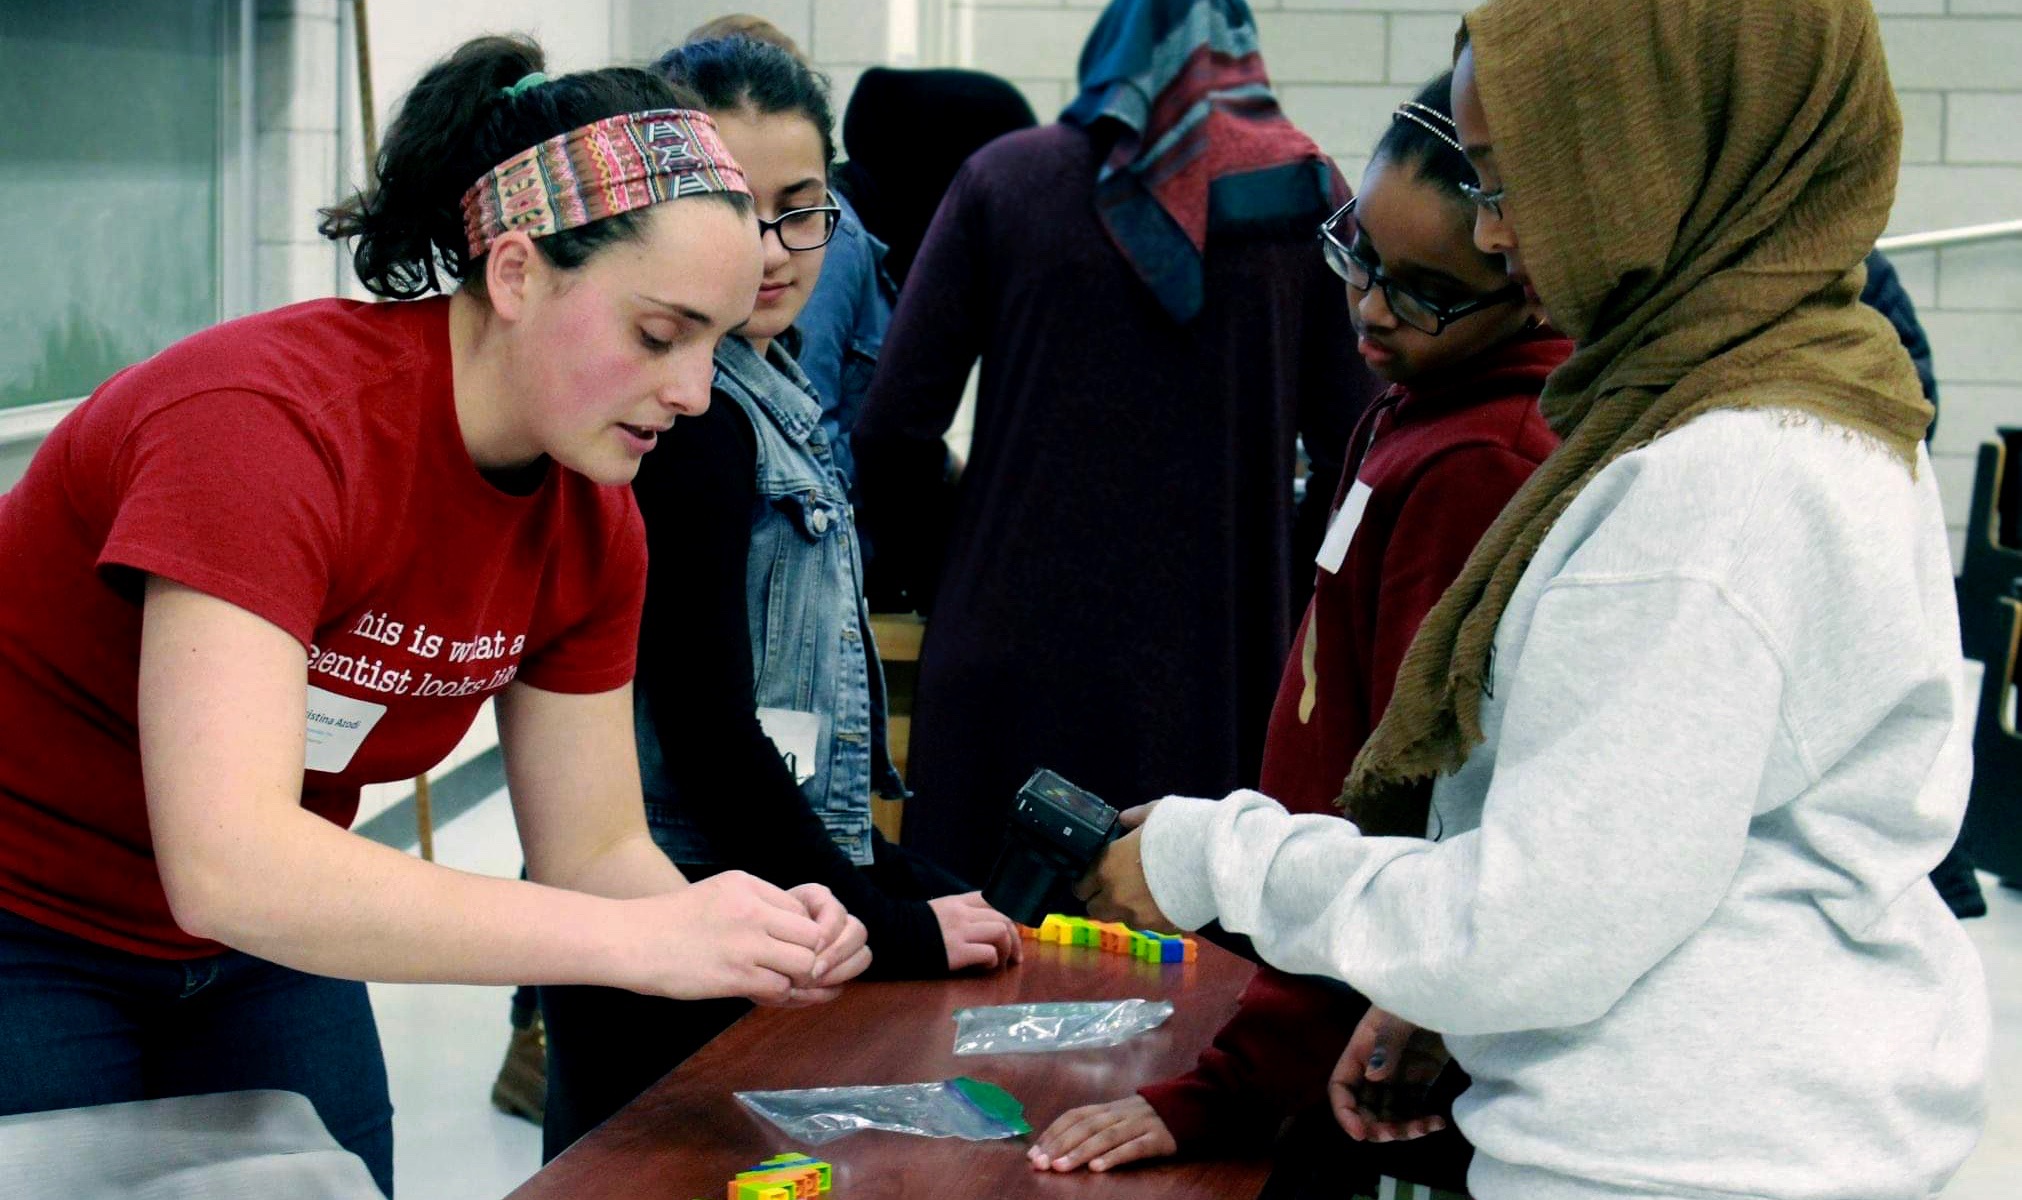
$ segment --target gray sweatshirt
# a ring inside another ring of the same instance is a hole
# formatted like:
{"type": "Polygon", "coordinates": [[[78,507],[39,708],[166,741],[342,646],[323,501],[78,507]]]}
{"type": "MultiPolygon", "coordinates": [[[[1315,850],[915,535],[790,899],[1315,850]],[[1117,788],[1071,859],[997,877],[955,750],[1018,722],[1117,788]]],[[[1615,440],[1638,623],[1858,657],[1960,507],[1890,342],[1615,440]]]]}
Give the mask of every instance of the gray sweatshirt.
{"type": "Polygon", "coordinates": [[[1163,912],[1188,929],[1218,917],[1281,969],[1343,978],[1384,1008],[1440,1033],[1475,1081],[1456,1106],[1456,1123],[1479,1149],[1469,1188],[1481,1200],[1771,1196],[1780,1200],[1915,1200],[1935,1194],[1968,1155],[1982,1126],[1990,1015],[1977,953],[1926,878],[1960,827],[1969,779],[1972,702],[1965,694],[1944,517],[1927,458],[1916,479],[1887,451],[1793,413],[1714,413],[1609,466],[1574,500],[1526,571],[1499,625],[1483,746],[1435,788],[1429,840],[1362,837],[1348,821],[1291,814],[1258,793],[1161,802],[1142,838],[1146,878],[1163,912]]]}

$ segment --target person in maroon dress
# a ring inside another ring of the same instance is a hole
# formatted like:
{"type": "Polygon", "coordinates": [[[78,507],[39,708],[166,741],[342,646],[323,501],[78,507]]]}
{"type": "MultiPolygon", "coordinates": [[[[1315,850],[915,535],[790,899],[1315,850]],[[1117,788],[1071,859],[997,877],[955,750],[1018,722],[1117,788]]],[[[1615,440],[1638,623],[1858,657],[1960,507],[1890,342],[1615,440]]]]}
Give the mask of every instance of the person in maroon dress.
{"type": "Polygon", "coordinates": [[[904,840],[966,878],[988,877],[1016,787],[1038,766],[1050,767],[1116,804],[1256,780],[1267,721],[1310,553],[1294,554],[1294,440],[1301,433],[1314,463],[1309,495],[1322,522],[1350,428],[1375,387],[1356,354],[1347,312],[1312,234],[1348,191],[1330,161],[1277,110],[1245,6],[1225,0],[1119,0],[1102,15],[1081,58],[1082,93],[1057,123],[999,138],[969,159],[950,188],[909,276],[856,434],[865,523],[884,570],[899,572],[929,619],[914,706],[904,840]],[[943,441],[976,360],[982,363],[972,454],[949,495],[943,441]],[[1183,36],[1196,48],[1180,63],[1151,53],[1183,36]]]}

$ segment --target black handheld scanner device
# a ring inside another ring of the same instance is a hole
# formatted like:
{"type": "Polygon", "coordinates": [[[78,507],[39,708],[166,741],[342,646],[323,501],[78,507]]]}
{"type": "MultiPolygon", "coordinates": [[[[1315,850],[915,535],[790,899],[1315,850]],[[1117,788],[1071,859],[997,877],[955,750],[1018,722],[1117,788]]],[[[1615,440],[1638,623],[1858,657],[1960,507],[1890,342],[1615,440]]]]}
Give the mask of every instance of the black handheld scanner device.
{"type": "Polygon", "coordinates": [[[1108,844],[1123,834],[1117,811],[1092,793],[1078,787],[1052,771],[1041,768],[1018,791],[1003,846],[983,895],[988,904],[1023,925],[1038,926],[1054,905],[1064,904],[1073,885],[1098,861],[1108,844]]]}

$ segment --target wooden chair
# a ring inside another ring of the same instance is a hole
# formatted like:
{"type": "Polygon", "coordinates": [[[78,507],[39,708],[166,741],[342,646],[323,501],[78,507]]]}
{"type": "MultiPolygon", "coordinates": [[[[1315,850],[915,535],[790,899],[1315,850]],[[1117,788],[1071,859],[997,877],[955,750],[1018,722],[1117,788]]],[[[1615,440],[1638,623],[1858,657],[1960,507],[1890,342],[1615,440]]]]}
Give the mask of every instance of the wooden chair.
{"type": "Polygon", "coordinates": [[[420,857],[426,861],[434,861],[433,848],[433,825],[429,778],[425,772],[414,778],[418,849],[420,857]]]}
{"type": "MultiPolygon", "coordinates": [[[[872,632],[883,664],[887,690],[888,746],[893,761],[903,777],[907,767],[912,707],[918,675],[918,664],[925,631],[925,618],[910,614],[872,614],[872,632]]],[[[899,843],[903,822],[903,801],[875,795],[872,802],[874,824],[889,842],[899,843]]]]}

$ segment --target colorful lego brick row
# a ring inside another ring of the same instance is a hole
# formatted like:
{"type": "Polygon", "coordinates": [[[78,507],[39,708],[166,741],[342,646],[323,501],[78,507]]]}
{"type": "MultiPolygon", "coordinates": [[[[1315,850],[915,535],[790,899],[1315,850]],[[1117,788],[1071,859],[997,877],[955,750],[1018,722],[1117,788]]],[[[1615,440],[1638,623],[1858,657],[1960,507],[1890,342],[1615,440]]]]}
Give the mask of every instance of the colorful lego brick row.
{"type": "Polygon", "coordinates": [[[1047,916],[1036,934],[1036,940],[1066,945],[1109,948],[1119,938],[1128,938],[1129,930],[1121,924],[1097,922],[1083,917],[1074,917],[1055,914],[1047,916]]]}
{"type": "Polygon", "coordinates": [[[1126,954],[1150,962],[1192,962],[1197,960],[1197,946],[1193,939],[1144,931],[1135,931],[1120,923],[1095,921],[1088,918],[1051,913],[1037,930],[1028,931],[1021,927],[1021,933],[1041,942],[1098,948],[1108,953],[1126,954]]]}
{"type": "Polygon", "coordinates": [[[807,1200],[830,1191],[833,1184],[832,1165],[801,1154],[784,1154],[765,1161],[751,1170],[739,1173],[727,1186],[726,1200],[807,1200]]]}
{"type": "Polygon", "coordinates": [[[1197,960],[1197,945],[1193,939],[1147,931],[1133,931],[1131,953],[1136,957],[1150,962],[1163,963],[1193,962],[1197,960]]]}

